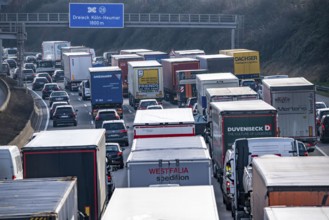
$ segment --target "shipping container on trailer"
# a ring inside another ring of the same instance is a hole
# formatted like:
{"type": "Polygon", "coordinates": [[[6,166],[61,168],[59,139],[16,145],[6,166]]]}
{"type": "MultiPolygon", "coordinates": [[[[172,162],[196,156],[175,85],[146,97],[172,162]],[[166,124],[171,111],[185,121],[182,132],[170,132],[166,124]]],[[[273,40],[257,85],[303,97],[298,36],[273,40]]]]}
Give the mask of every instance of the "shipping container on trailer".
{"type": "Polygon", "coordinates": [[[175,149],[171,148],[165,149],[160,149],[131,151],[126,161],[128,180],[128,187],[145,187],[153,185],[166,184],[177,184],[181,186],[194,185],[211,185],[212,172],[211,171],[211,158],[207,149],[197,148],[181,148],[175,149]]]}
{"type": "Polygon", "coordinates": [[[163,72],[164,84],[165,96],[165,100],[169,101],[172,103],[176,103],[178,98],[177,99],[177,95],[178,83],[176,77],[176,71],[181,70],[191,70],[200,69],[199,61],[197,59],[187,58],[172,58],[168,59],[164,59],[162,60],[163,72]]]}
{"type": "Polygon", "coordinates": [[[277,134],[277,110],[272,106],[261,100],[246,100],[242,101],[212,102],[211,109],[212,121],[210,127],[210,132],[212,137],[211,148],[214,169],[214,174],[220,181],[222,184],[222,176],[224,159],[227,149],[231,148],[235,140],[241,138],[268,137],[275,137],[277,134]]]}
{"type": "Polygon", "coordinates": [[[121,118],[123,117],[123,111],[122,107],[123,101],[122,78],[122,72],[120,68],[116,66],[112,67],[103,67],[89,68],[90,76],[91,103],[92,116],[95,117],[99,109],[109,109],[111,108],[116,109],[121,118]]]}
{"type": "Polygon", "coordinates": [[[174,58],[194,58],[194,60],[197,56],[202,55],[206,54],[205,53],[204,50],[196,49],[192,49],[188,50],[180,50],[172,51],[171,53],[171,57],[174,58]]]}
{"type": "Polygon", "coordinates": [[[207,88],[206,91],[206,99],[207,105],[206,103],[207,108],[206,113],[207,118],[207,122],[211,122],[211,108],[210,103],[213,102],[235,101],[250,100],[255,100],[259,99],[258,94],[253,90],[249,87],[228,87],[226,88],[207,88]]]}
{"type": "Polygon", "coordinates": [[[4,219],[9,220],[9,219],[30,220],[34,219],[51,220],[74,219],[78,219],[77,181],[76,177],[61,177],[57,178],[42,178],[24,179],[12,181],[0,181],[0,219],[4,219]]]}
{"type": "Polygon", "coordinates": [[[195,123],[191,108],[171,108],[173,109],[151,110],[138,110],[136,113],[133,124],[134,138],[141,138],[164,137],[168,137],[191,136],[195,136],[195,123]]]}
{"type": "Polygon", "coordinates": [[[278,112],[278,126],[279,136],[286,137],[290,137],[305,142],[308,147],[314,147],[317,141],[315,114],[316,114],[315,105],[315,85],[302,77],[295,77],[291,78],[263,79],[263,100],[276,108],[278,112]]]}
{"type": "Polygon", "coordinates": [[[128,97],[128,83],[129,85],[128,78],[128,62],[133,61],[139,61],[144,60],[144,58],[136,54],[121,54],[119,55],[112,55],[111,62],[112,66],[118,66],[122,71],[122,83],[123,93],[124,97],[128,97]]]}
{"type": "Polygon", "coordinates": [[[198,96],[197,95],[198,110],[200,114],[205,115],[206,115],[207,102],[206,97],[206,89],[211,88],[217,88],[234,87],[238,87],[239,85],[239,79],[231,73],[211,73],[209,74],[205,74],[197,75],[196,80],[196,85],[198,96]]]}
{"type": "Polygon", "coordinates": [[[136,109],[137,109],[140,99],[156,99],[161,104],[164,97],[162,65],[156,61],[152,60],[147,61],[133,61],[128,63],[128,81],[130,82],[128,86],[128,92],[129,104],[136,109]]]}
{"type": "Polygon", "coordinates": [[[266,207],[264,210],[264,220],[293,220],[291,219],[306,220],[312,219],[321,220],[329,220],[329,207],[266,207]]]}
{"type": "Polygon", "coordinates": [[[80,83],[84,80],[89,79],[89,68],[92,67],[92,58],[90,53],[82,52],[71,52],[67,53],[63,53],[64,82],[64,87],[72,91],[78,89],[80,83]]]}
{"type": "Polygon", "coordinates": [[[55,62],[60,65],[61,64],[62,54],[62,47],[70,47],[71,45],[72,44],[68,41],[43,41],[41,47],[42,45],[42,59],[45,60],[51,60],[55,62]]]}
{"type": "Polygon", "coordinates": [[[123,49],[121,50],[120,51],[120,55],[125,55],[134,54],[146,52],[152,52],[152,50],[146,49],[123,49]]]}
{"type": "MultiPolygon", "coordinates": [[[[318,206],[329,206],[328,194],[329,188],[329,157],[278,157],[276,158],[253,158],[253,179],[252,181],[253,189],[251,201],[251,205],[252,215],[254,219],[264,219],[264,208],[276,206],[298,207],[305,206],[311,207],[318,206]]],[[[290,218],[294,220],[299,218],[290,218]]]]}
{"type": "Polygon", "coordinates": [[[176,75],[177,89],[176,87],[178,106],[181,107],[185,107],[186,102],[188,98],[197,97],[196,80],[196,75],[199,74],[204,74],[209,72],[205,69],[198,69],[194,70],[180,70],[176,71],[176,75]]]}
{"type": "Polygon", "coordinates": [[[213,220],[219,220],[213,186],[172,186],[168,187],[149,187],[127,188],[117,188],[114,193],[101,220],[113,219],[117,220],[138,219],[142,218],[153,219],[169,219],[192,220],[198,220],[202,219],[213,220]]]}
{"type": "Polygon", "coordinates": [[[105,150],[105,129],[77,129],[75,130],[68,130],[46,131],[41,132],[27,144],[22,148],[22,152],[24,169],[24,178],[62,177],[69,176],[76,176],[78,184],[78,209],[91,219],[99,219],[105,207],[107,199],[105,150]]]}
{"type": "Polygon", "coordinates": [[[212,54],[210,55],[200,55],[196,57],[200,62],[200,68],[203,69],[207,69],[209,73],[213,73],[228,72],[234,73],[234,61],[233,56],[230,56],[222,54],[212,54]]]}

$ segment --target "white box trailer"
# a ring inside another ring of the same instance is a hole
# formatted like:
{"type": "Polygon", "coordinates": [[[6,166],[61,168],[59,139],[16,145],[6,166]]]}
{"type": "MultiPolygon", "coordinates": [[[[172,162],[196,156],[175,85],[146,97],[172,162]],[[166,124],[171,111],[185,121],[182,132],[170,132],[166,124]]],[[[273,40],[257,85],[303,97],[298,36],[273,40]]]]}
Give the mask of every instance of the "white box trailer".
{"type": "Polygon", "coordinates": [[[162,65],[156,61],[150,60],[152,61],[136,61],[128,62],[128,90],[129,104],[137,109],[139,101],[142,99],[156,99],[160,104],[164,97],[163,76],[162,65]]]}
{"type": "Polygon", "coordinates": [[[279,136],[286,137],[291,137],[309,144],[306,146],[315,146],[317,139],[316,135],[315,108],[315,85],[302,77],[296,77],[294,78],[287,78],[265,79],[263,81],[263,100],[277,109],[278,113],[278,126],[279,136]]]}
{"type": "Polygon", "coordinates": [[[77,177],[60,177],[58,178],[40,178],[24,179],[12,181],[0,181],[0,219],[17,219],[23,220],[26,219],[55,219],[59,220],[64,219],[78,219],[77,181],[77,177]]]}
{"type": "Polygon", "coordinates": [[[71,46],[71,43],[68,41],[46,41],[42,42],[42,59],[45,60],[59,61],[59,65],[62,57],[61,54],[61,48],[63,47],[67,47],[71,46]]]}
{"type": "Polygon", "coordinates": [[[79,85],[82,81],[90,78],[89,69],[92,65],[92,56],[90,53],[82,52],[72,52],[68,53],[64,53],[63,55],[64,81],[65,88],[67,88],[71,90],[71,91],[76,90],[77,90],[79,85]]]}
{"type": "Polygon", "coordinates": [[[219,220],[213,186],[174,186],[170,187],[154,187],[132,188],[117,188],[114,192],[101,220],[108,220],[113,219],[117,220],[138,219],[168,219],[191,220],[219,220]]]}
{"type": "Polygon", "coordinates": [[[258,94],[253,90],[249,87],[228,87],[226,88],[207,88],[206,91],[206,99],[207,105],[206,103],[207,108],[206,112],[207,118],[207,122],[211,122],[211,108],[210,103],[213,102],[237,101],[244,100],[255,100],[259,99],[258,94]]]}
{"type": "Polygon", "coordinates": [[[268,207],[264,209],[264,220],[293,220],[291,219],[306,220],[312,219],[321,220],[329,220],[329,207],[268,207]]]}
{"type": "Polygon", "coordinates": [[[134,138],[143,138],[166,137],[191,136],[195,136],[195,123],[191,108],[172,108],[174,109],[150,110],[137,110],[133,124],[134,134],[134,138]]]}
{"type": "MultiPolygon", "coordinates": [[[[212,172],[211,171],[211,158],[207,149],[197,148],[185,149],[187,148],[176,149],[172,149],[162,149],[143,151],[136,151],[130,152],[127,161],[128,183],[128,187],[145,187],[153,185],[166,184],[177,184],[182,186],[193,185],[211,185],[212,172]]],[[[157,144],[163,143],[161,141],[157,144]]]]}
{"type": "Polygon", "coordinates": [[[196,86],[198,93],[197,100],[199,113],[205,115],[205,109],[207,108],[206,93],[206,89],[209,88],[216,88],[235,87],[239,87],[239,79],[231,73],[212,73],[208,74],[200,74],[196,76],[196,86]]]}
{"type": "Polygon", "coordinates": [[[149,151],[153,150],[170,149],[207,149],[207,147],[203,137],[199,136],[193,136],[189,137],[179,137],[157,138],[150,138],[134,139],[132,144],[131,151],[149,151]]]}

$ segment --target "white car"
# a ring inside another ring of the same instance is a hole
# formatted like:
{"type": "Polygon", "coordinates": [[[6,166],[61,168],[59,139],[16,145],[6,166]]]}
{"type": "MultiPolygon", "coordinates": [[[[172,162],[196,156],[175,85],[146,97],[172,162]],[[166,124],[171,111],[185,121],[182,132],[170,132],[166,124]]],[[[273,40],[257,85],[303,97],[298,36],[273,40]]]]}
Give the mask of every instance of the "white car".
{"type": "Polygon", "coordinates": [[[147,109],[148,106],[153,105],[159,105],[159,104],[156,99],[144,99],[140,100],[140,101],[138,105],[138,109],[137,107],[138,110],[143,110],[147,109]]]}

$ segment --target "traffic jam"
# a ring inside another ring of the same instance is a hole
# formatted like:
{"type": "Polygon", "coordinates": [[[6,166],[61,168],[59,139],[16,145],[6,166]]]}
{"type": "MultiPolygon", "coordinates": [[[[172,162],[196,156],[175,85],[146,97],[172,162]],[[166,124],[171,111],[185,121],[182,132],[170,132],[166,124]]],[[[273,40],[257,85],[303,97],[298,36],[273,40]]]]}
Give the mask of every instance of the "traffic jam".
{"type": "Polygon", "coordinates": [[[317,102],[315,85],[303,77],[289,77],[285,75],[261,75],[259,51],[245,49],[235,49],[219,50],[218,54],[207,54],[202,50],[173,50],[169,52],[155,51],[148,49],[126,49],[104,52],[102,56],[96,56],[95,49],[84,46],[73,46],[69,41],[44,41],[41,46],[42,53],[26,56],[23,69],[17,67],[17,57],[5,53],[3,66],[8,65],[7,77],[23,82],[33,95],[44,102],[45,113],[39,116],[45,123],[45,127],[38,129],[24,146],[0,146],[0,198],[4,198],[9,207],[0,215],[7,219],[180,219],[280,219],[275,217],[285,212],[293,213],[310,212],[315,216],[322,211],[328,213],[329,157],[314,156],[319,143],[325,143],[329,137],[329,109],[324,102],[317,102]],[[19,191],[18,197],[11,194],[15,191],[19,191]],[[31,200],[35,205],[31,208],[31,200]]]}

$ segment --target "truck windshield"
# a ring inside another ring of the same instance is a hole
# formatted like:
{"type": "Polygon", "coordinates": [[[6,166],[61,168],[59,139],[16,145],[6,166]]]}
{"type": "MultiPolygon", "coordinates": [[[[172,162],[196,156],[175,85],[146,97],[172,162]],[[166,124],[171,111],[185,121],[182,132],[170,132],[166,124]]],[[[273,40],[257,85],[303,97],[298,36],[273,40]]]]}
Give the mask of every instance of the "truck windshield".
{"type": "Polygon", "coordinates": [[[40,67],[47,67],[45,68],[49,67],[53,67],[54,66],[52,61],[41,61],[37,63],[37,66],[40,67]]]}

